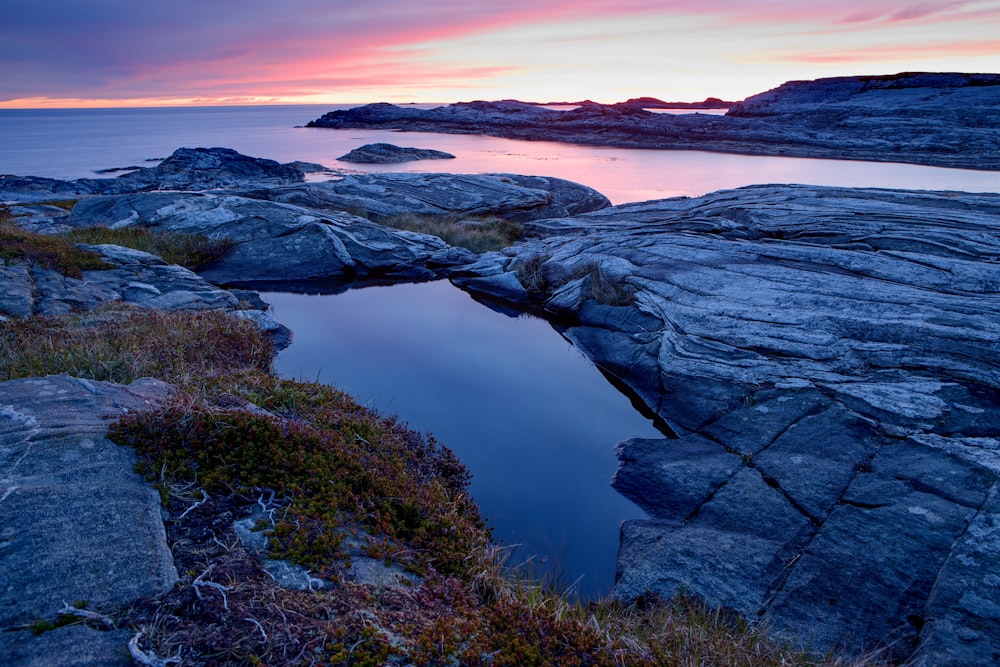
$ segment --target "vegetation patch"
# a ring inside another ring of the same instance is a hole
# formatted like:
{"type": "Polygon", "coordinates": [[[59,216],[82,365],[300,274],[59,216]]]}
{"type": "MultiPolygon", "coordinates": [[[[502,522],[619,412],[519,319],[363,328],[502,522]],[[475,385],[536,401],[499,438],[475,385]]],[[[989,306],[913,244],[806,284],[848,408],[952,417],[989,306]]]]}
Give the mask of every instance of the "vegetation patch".
{"type": "Polygon", "coordinates": [[[342,540],[356,525],[376,538],[371,547],[372,555],[393,561],[419,572],[459,573],[469,566],[469,554],[483,547],[489,539],[477,509],[466,493],[468,474],[451,452],[434,441],[330,393],[328,404],[311,411],[309,421],[281,419],[268,415],[236,410],[218,410],[196,405],[181,405],[158,412],[125,417],[112,428],[112,439],[135,448],[142,458],[141,472],[170,484],[196,484],[211,495],[232,494],[249,499],[262,495],[278,498],[282,511],[267,528],[275,556],[288,558],[328,577],[336,573],[342,540]]]}
{"type": "Polygon", "coordinates": [[[158,256],[168,263],[180,265],[193,270],[211,264],[225,257],[235,246],[235,242],[230,239],[211,239],[203,235],[174,232],[156,232],[145,226],[136,225],[115,229],[99,226],[72,229],[61,236],[73,243],[90,244],[113,244],[144,251],[158,256]]]}
{"type": "Polygon", "coordinates": [[[513,267],[517,277],[522,286],[530,293],[535,294],[544,294],[550,287],[549,283],[543,273],[543,266],[551,257],[543,254],[517,260],[513,267]]]}
{"type": "Polygon", "coordinates": [[[481,217],[456,215],[421,215],[405,213],[378,220],[379,224],[399,229],[437,236],[450,245],[465,248],[476,253],[498,250],[512,245],[523,238],[523,225],[496,216],[481,217]]]}
{"type": "Polygon", "coordinates": [[[1,206],[0,211],[0,261],[29,261],[47,269],[58,271],[64,275],[75,278],[82,278],[82,271],[114,268],[96,253],[78,248],[70,241],[60,237],[29,232],[21,229],[15,223],[13,215],[8,206],[1,206]]]}
{"type": "Polygon", "coordinates": [[[208,393],[233,383],[233,378],[265,376],[270,369],[273,351],[270,341],[253,323],[219,312],[171,313],[154,311],[124,304],[112,304],[89,312],[58,317],[34,316],[0,321],[0,380],[62,373],[89,379],[129,383],[141,377],[156,377],[189,392],[208,393]]]}
{"type": "Polygon", "coordinates": [[[634,289],[623,281],[611,279],[597,261],[591,265],[588,275],[588,296],[601,304],[613,306],[624,306],[629,305],[634,301],[635,293],[634,289]]]}

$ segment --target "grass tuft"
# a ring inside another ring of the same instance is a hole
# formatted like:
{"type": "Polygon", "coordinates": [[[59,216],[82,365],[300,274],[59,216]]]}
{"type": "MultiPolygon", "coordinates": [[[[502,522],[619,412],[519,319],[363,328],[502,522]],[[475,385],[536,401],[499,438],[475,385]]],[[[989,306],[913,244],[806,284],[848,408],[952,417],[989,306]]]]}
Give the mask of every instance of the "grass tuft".
{"type": "Polygon", "coordinates": [[[523,238],[523,225],[496,216],[482,217],[454,215],[421,215],[405,213],[378,220],[379,224],[395,228],[437,236],[450,245],[466,248],[476,254],[508,247],[523,238]]]}
{"type": "Polygon", "coordinates": [[[635,296],[635,290],[623,281],[614,281],[604,272],[599,263],[595,262],[589,271],[588,288],[588,296],[602,304],[612,306],[625,306],[633,303],[635,296]]]}
{"type": "Polygon", "coordinates": [[[520,283],[529,293],[538,294],[543,294],[548,291],[550,286],[548,281],[544,275],[543,266],[550,258],[550,255],[536,255],[523,259],[518,259],[515,263],[513,268],[520,283]]]}
{"type": "Polygon", "coordinates": [[[113,268],[96,253],[78,248],[70,241],[60,237],[29,232],[21,229],[16,225],[13,215],[8,206],[0,206],[0,261],[25,261],[32,262],[44,268],[58,271],[64,275],[80,279],[84,270],[96,270],[113,268]]]}
{"type": "Polygon", "coordinates": [[[208,265],[225,257],[235,246],[235,242],[230,239],[210,239],[203,235],[190,234],[175,232],[154,232],[150,228],[138,225],[114,229],[106,227],[96,226],[73,229],[61,235],[73,243],[90,244],[113,244],[144,251],[158,256],[168,263],[180,265],[192,270],[208,265]]]}

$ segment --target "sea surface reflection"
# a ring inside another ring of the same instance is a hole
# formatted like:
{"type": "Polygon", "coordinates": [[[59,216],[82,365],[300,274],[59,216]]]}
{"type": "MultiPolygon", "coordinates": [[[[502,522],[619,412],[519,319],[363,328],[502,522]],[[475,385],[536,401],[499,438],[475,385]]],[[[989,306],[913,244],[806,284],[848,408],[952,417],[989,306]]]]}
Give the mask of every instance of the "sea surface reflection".
{"type": "Polygon", "coordinates": [[[620,524],[625,519],[643,517],[643,512],[611,488],[609,482],[616,468],[615,443],[630,437],[660,437],[659,433],[591,363],[544,321],[530,316],[510,317],[485,307],[446,281],[365,288],[334,295],[263,293],[276,318],[296,332],[292,345],[276,357],[275,368],[282,376],[324,381],[348,392],[363,403],[409,423],[414,429],[430,432],[459,456],[473,474],[471,489],[500,542],[523,545],[513,556],[519,562],[534,553],[548,574],[569,583],[579,578],[579,591],[587,596],[606,591],[613,583],[620,524]]]}

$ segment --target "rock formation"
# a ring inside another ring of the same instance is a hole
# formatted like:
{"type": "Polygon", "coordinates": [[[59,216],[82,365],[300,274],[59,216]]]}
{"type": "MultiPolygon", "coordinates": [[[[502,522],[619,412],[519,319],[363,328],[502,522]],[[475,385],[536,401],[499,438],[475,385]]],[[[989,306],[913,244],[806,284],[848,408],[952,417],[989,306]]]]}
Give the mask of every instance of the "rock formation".
{"type": "Polygon", "coordinates": [[[709,195],[621,206],[572,218],[534,222],[527,229],[538,237],[508,251],[487,255],[455,276],[460,285],[487,298],[539,307],[564,323],[566,336],[607,372],[616,377],[674,430],[679,438],[622,442],[615,486],[651,515],[623,526],[616,594],[627,600],[650,591],[670,596],[686,592],[754,617],[766,613],[774,627],[824,648],[837,646],[854,652],[891,642],[900,657],[919,647],[920,664],[982,664],[996,659],[1000,646],[996,612],[1000,607],[997,495],[1000,462],[1000,196],[791,186],[756,186],[709,195]]]}
{"type": "Polygon", "coordinates": [[[336,159],[343,161],[357,163],[378,163],[382,164],[431,159],[455,159],[454,155],[441,151],[408,147],[401,147],[386,143],[371,143],[355,149],[336,159]]]}
{"type": "Polygon", "coordinates": [[[521,139],[554,141],[633,148],[700,150],[737,153],[900,162],[978,169],[1000,170],[1000,74],[907,74],[888,76],[844,77],[805,82],[792,82],[734,105],[725,116],[698,114],[669,115],[652,113],[630,102],[611,105],[587,104],[566,112],[514,101],[463,103],[428,109],[377,104],[329,113],[307,125],[320,128],[372,128],[488,135],[521,139]]]}
{"type": "Polygon", "coordinates": [[[123,386],[59,376],[0,382],[0,548],[0,652],[6,665],[127,664],[124,648],[131,636],[124,630],[96,631],[84,625],[53,629],[36,638],[22,626],[55,618],[65,606],[82,606],[96,614],[111,614],[141,596],[149,596],[168,591],[178,577],[164,531],[159,496],[135,470],[135,453],[106,439],[106,423],[122,413],[153,408],[166,402],[173,393],[168,385],[148,378],[123,386]]]}

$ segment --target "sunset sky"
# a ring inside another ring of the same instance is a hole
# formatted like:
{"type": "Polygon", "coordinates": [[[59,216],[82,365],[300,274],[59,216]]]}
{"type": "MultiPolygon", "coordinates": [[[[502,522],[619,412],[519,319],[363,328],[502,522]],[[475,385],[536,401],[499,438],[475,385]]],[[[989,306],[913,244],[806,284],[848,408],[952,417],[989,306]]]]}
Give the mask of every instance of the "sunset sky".
{"type": "Polygon", "coordinates": [[[510,0],[484,3],[465,0],[245,0],[224,2],[217,0],[4,0],[0,15],[0,107],[306,103],[431,102],[513,98],[531,101],[591,99],[609,103],[645,94],[675,101],[695,101],[711,96],[737,100],[791,80],[855,74],[885,74],[906,71],[1000,72],[1000,1],[835,0],[823,3],[799,0],[510,0]]]}

